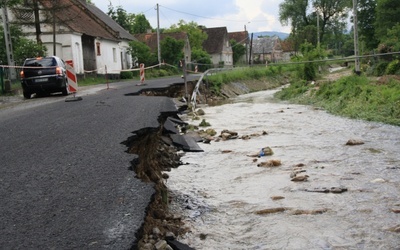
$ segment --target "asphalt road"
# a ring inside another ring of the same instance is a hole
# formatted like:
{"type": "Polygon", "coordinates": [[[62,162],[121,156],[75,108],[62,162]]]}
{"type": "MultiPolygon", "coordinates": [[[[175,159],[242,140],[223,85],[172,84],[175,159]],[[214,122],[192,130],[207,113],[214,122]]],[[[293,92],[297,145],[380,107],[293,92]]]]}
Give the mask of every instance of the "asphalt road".
{"type": "Polygon", "coordinates": [[[126,249],[135,248],[136,234],[144,221],[145,211],[154,192],[153,183],[144,183],[135,177],[135,172],[128,170],[135,155],[126,153],[127,148],[123,143],[135,131],[143,128],[160,126],[157,119],[161,112],[176,112],[176,107],[172,100],[166,97],[152,97],[129,95],[143,88],[156,88],[165,87],[173,83],[184,82],[179,78],[146,81],[146,86],[136,86],[136,83],[120,83],[110,84],[108,90],[105,85],[93,93],[81,95],[84,100],[75,102],[65,102],[63,96],[32,99],[0,110],[0,249],[126,249]]]}

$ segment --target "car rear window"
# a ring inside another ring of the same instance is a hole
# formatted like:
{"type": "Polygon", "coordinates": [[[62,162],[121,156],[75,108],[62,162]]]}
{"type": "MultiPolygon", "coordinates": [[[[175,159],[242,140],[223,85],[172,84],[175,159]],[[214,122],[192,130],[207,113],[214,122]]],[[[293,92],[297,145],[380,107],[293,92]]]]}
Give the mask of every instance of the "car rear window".
{"type": "Polygon", "coordinates": [[[25,66],[43,67],[56,66],[56,60],[53,58],[38,58],[34,59],[27,59],[25,62],[25,66]]]}

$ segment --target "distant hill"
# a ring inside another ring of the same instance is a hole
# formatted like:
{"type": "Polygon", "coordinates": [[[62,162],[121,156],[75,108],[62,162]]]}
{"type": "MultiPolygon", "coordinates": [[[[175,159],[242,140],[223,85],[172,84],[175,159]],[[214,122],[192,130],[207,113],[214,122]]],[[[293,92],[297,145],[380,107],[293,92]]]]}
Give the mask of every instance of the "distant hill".
{"type": "MultiPolygon", "coordinates": [[[[271,31],[267,31],[263,32],[254,32],[253,35],[253,39],[257,38],[261,36],[263,37],[267,36],[271,36],[270,37],[275,35],[279,37],[282,40],[286,39],[289,35],[288,33],[279,32],[271,31]]],[[[251,32],[249,35],[251,36],[251,32]]]]}

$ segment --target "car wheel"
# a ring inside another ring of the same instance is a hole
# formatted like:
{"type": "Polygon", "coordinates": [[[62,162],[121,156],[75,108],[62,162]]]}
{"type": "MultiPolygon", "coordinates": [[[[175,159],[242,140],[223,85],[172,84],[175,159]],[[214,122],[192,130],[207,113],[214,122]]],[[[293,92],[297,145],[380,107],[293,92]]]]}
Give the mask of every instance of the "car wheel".
{"type": "Polygon", "coordinates": [[[29,99],[31,98],[31,93],[28,91],[23,91],[23,94],[24,98],[29,99]]]}
{"type": "Polygon", "coordinates": [[[67,80],[65,80],[65,86],[62,90],[62,94],[63,96],[67,96],[69,93],[69,88],[67,80]]]}

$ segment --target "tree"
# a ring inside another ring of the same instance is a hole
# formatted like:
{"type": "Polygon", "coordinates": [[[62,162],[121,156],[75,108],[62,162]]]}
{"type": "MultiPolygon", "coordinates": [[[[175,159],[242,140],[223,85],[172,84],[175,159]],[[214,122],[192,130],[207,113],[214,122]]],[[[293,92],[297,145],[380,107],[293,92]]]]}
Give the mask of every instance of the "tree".
{"type": "Polygon", "coordinates": [[[180,20],[178,24],[170,25],[172,26],[168,29],[164,30],[164,33],[181,32],[186,32],[188,35],[191,48],[192,49],[202,49],[202,45],[203,43],[207,38],[207,34],[204,32],[202,30],[197,23],[192,21],[193,22],[186,23],[185,21],[181,20],[180,20]]]}
{"type": "Polygon", "coordinates": [[[137,41],[132,41],[129,43],[130,47],[130,52],[133,58],[137,57],[136,58],[138,63],[143,63],[146,65],[152,65],[157,63],[157,56],[153,53],[151,53],[151,49],[145,44],[141,42],[137,41]]]}
{"type": "Polygon", "coordinates": [[[232,39],[231,38],[230,43],[232,48],[233,54],[233,63],[235,64],[245,55],[246,51],[246,47],[243,45],[237,42],[236,40],[232,39]]]}
{"type": "Polygon", "coordinates": [[[183,55],[184,41],[182,40],[177,40],[171,37],[167,37],[162,40],[160,44],[161,48],[161,56],[163,61],[172,65],[177,65],[182,58],[184,57],[183,55]]]}
{"type": "Polygon", "coordinates": [[[135,16],[134,14],[129,14],[121,7],[123,6],[117,6],[115,10],[113,6],[110,1],[110,3],[108,6],[108,10],[107,15],[108,15],[122,27],[126,30],[130,32],[132,27],[133,27],[135,16]]]}
{"type": "Polygon", "coordinates": [[[376,11],[377,0],[358,0],[358,28],[360,40],[363,41],[367,49],[370,50],[376,48],[379,42],[376,38],[375,33],[376,11]]]}
{"type": "Polygon", "coordinates": [[[129,31],[133,34],[142,34],[147,33],[148,30],[152,30],[152,28],[149,22],[146,18],[144,14],[137,14],[134,19],[133,25],[131,26],[129,31]]]}
{"type": "Polygon", "coordinates": [[[375,30],[376,38],[380,41],[386,37],[388,33],[388,30],[400,23],[400,1],[398,0],[378,0],[377,3],[376,9],[376,13],[375,30]]]}
{"type": "Polygon", "coordinates": [[[296,44],[302,43],[305,40],[309,41],[316,45],[318,40],[324,43],[324,37],[328,31],[332,30],[335,25],[339,28],[345,27],[342,23],[346,22],[347,15],[348,11],[352,5],[350,0],[285,0],[280,5],[279,16],[280,20],[283,25],[287,25],[290,23],[292,26],[292,35],[297,39],[296,44]],[[319,40],[317,36],[318,31],[317,28],[318,18],[319,20],[319,40]]]}
{"type": "MultiPolygon", "coordinates": [[[[17,65],[21,65],[27,57],[28,58],[40,56],[44,56],[46,52],[46,47],[39,44],[24,37],[21,29],[16,26],[10,26],[11,38],[13,44],[14,60],[17,65]]],[[[7,54],[5,50],[5,42],[3,28],[4,27],[0,26],[0,61],[7,62],[7,54]]]]}
{"type": "Polygon", "coordinates": [[[211,58],[209,54],[202,49],[193,49],[191,54],[192,60],[198,64],[198,70],[201,72],[203,72],[210,68],[212,64],[211,58]]]}

